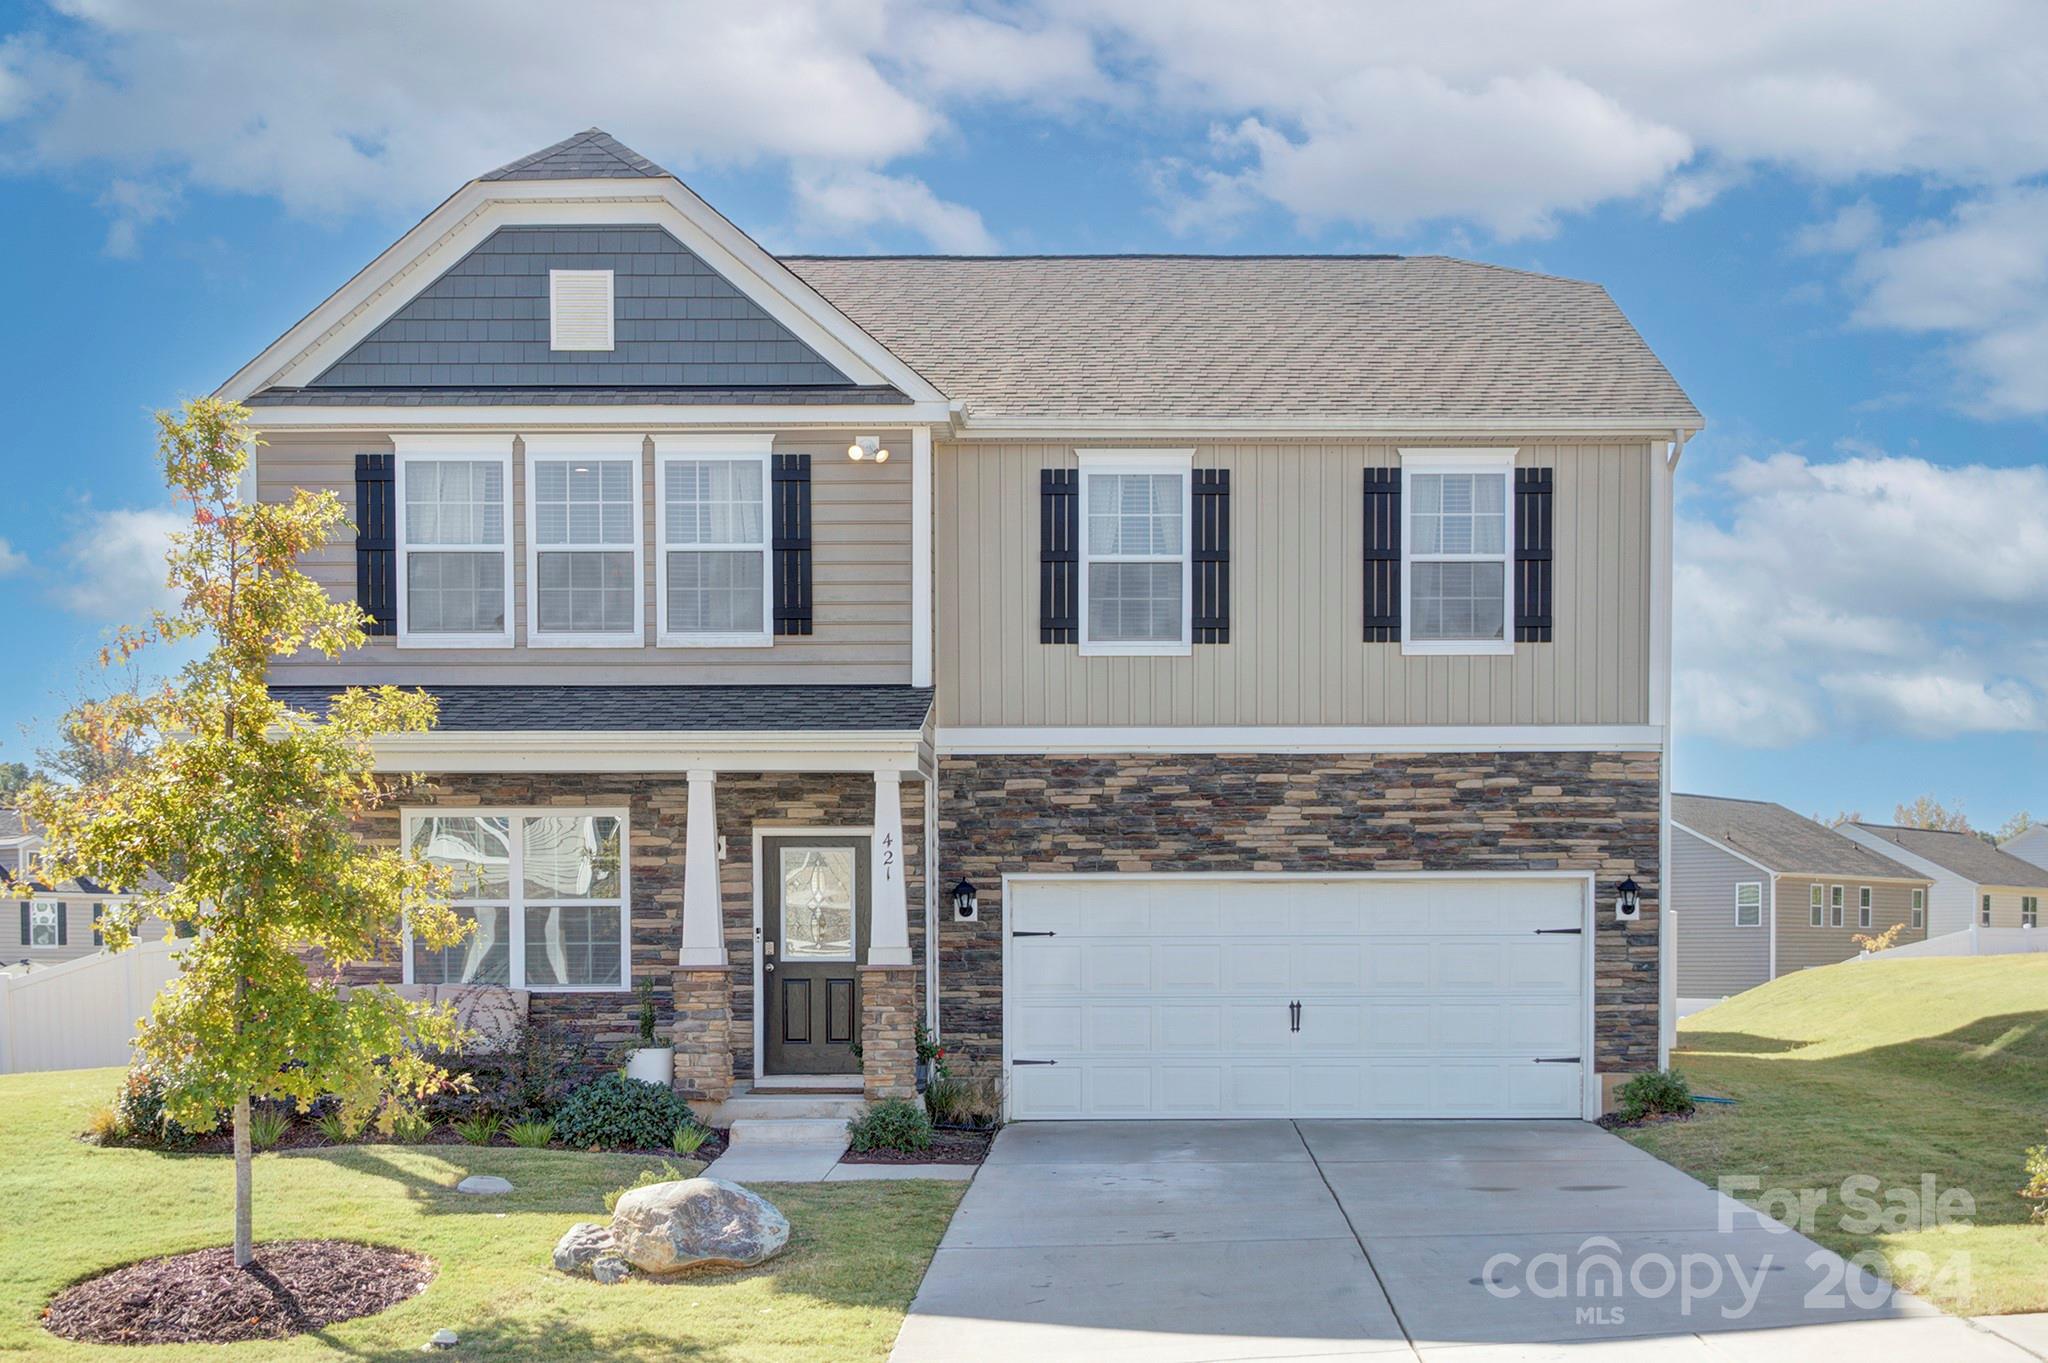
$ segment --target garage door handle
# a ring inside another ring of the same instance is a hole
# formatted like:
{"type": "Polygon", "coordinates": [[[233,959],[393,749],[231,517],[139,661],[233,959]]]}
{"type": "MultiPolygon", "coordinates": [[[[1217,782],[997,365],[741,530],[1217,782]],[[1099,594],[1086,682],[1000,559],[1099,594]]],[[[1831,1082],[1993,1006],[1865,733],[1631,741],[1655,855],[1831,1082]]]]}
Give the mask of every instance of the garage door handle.
{"type": "Polygon", "coordinates": [[[1583,1057],[1574,1056],[1570,1057],[1535,1057],[1533,1063],[1544,1064],[1580,1064],[1583,1057]]]}
{"type": "Polygon", "coordinates": [[[1579,926],[1569,928],[1561,928],[1539,929],[1533,930],[1536,935],[1581,935],[1584,931],[1579,926]]]}
{"type": "Polygon", "coordinates": [[[1028,931],[1018,930],[1011,933],[1011,937],[1052,937],[1057,935],[1056,931],[1046,930],[1028,931]]]}
{"type": "Polygon", "coordinates": [[[1014,1066],[1052,1066],[1057,1064],[1057,1060],[1047,1059],[1012,1059],[1010,1063],[1014,1066]]]}

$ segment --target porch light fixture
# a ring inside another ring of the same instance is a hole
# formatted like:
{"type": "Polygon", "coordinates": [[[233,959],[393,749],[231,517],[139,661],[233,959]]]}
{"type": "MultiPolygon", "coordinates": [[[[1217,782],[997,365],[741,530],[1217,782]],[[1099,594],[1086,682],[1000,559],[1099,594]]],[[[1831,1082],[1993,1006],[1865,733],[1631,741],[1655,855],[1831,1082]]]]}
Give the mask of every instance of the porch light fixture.
{"type": "Polygon", "coordinates": [[[978,914],[978,898],[975,886],[964,877],[952,890],[952,899],[956,921],[976,921],[978,914]]]}
{"type": "Polygon", "coordinates": [[[879,437],[871,436],[859,436],[847,448],[847,455],[852,460],[858,462],[870,457],[878,464],[887,462],[890,456],[889,450],[881,445],[879,437]]]}
{"type": "Polygon", "coordinates": [[[1641,905],[1640,896],[1640,888],[1631,876],[1623,880],[1616,888],[1616,903],[1615,916],[1618,921],[1634,921],[1639,918],[1641,905]]]}

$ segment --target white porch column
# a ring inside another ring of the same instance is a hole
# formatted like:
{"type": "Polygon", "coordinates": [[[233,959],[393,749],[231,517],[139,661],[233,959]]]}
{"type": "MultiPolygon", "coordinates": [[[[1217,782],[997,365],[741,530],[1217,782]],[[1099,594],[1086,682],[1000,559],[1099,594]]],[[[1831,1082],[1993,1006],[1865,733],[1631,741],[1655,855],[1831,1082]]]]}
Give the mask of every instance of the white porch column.
{"type": "Polygon", "coordinates": [[[690,769],[687,774],[688,785],[680,963],[682,967],[723,968],[728,964],[724,943],[715,814],[715,771],[690,769]]]}
{"type": "Polygon", "coordinates": [[[904,870],[902,819],[898,771],[875,772],[875,833],[871,856],[871,924],[867,964],[874,966],[908,966],[912,964],[908,935],[908,903],[904,870]]]}

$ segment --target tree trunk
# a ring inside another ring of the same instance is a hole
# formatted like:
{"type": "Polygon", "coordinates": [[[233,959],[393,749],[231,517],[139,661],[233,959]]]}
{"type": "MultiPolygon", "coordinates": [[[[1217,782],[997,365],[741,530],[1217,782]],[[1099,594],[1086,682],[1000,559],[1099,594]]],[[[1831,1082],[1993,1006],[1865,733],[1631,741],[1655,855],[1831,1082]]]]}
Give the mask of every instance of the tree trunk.
{"type": "Polygon", "coordinates": [[[249,1097],[244,1094],[236,1103],[233,1114],[234,1194],[234,1263],[237,1268],[246,1268],[253,1260],[252,1229],[252,1158],[250,1128],[251,1104],[249,1097]]]}

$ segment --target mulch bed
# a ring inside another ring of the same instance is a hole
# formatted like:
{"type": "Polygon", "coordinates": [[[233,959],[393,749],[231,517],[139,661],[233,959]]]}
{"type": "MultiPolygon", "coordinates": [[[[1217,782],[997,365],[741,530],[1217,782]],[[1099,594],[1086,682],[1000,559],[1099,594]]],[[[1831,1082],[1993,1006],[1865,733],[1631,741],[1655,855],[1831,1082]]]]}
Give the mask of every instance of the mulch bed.
{"type": "Polygon", "coordinates": [[[299,1240],[257,1245],[249,1269],[235,1269],[232,1248],[223,1247],[142,1261],[78,1283],[55,1298],[44,1313],[44,1324],[54,1333],[73,1340],[122,1344],[225,1342],[292,1336],[338,1322],[380,1312],[423,1290],[435,1274],[431,1261],[417,1254],[338,1240],[299,1240]]]}
{"type": "Polygon", "coordinates": [[[977,1165],[983,1162],[994,1136],[993,1131],[939,1129],[934,1131],[931,1147],[918,1151],[874,1150],[859,1154],[849,1150],[841,1158],[841,1164],[952,1164],[977,1165]]]}
{"type": "Polygon", "coordinates": [[[1696,1113],[1676,1114],[1650,1114],[1634,1121],[1625,1120],[1617,1113],[1610,1112],[1597,1118],[1595,1124],[1609,1131],[1636,1129],[1657,1125],[1688,1122],[1693,1119],[1696,1113]]]}
{"type": "MultiPolygon", "coordinates": [[[[369,1130],[359,1139],[338,1144],[327,1139],[314,1123],[294,1123],[275,1144],[254,1153],[348,1148],[397,1144],[369,1130]]],[[[160,1149],[173,1154],[232,1155],[232,1130],[221,1129],[182,1145],[162,1145],[154,1142],[130,1141],[120,1143],[133,1148],[160,1149]]],[[[411,1144],[435,1146],[462,1146],[468,1144],[450,1124],[437,1125],[423,1140],[411,1144]]],[[[684,1157],[707,1162],[726,1149],[726,1131],[715,1129],[710,1139],[694,1154],[684,1157]]],[[[679,1158],[672,1149],[609,1151],[604,1153],[641,1154],[679,1158]]],[[[518,1149],[502,1131],[488,1146],[471,1148],[518,1149]]],[[[556,1143],[546,1149],[561,1150],[568,1148],[556,1143]]]]}

